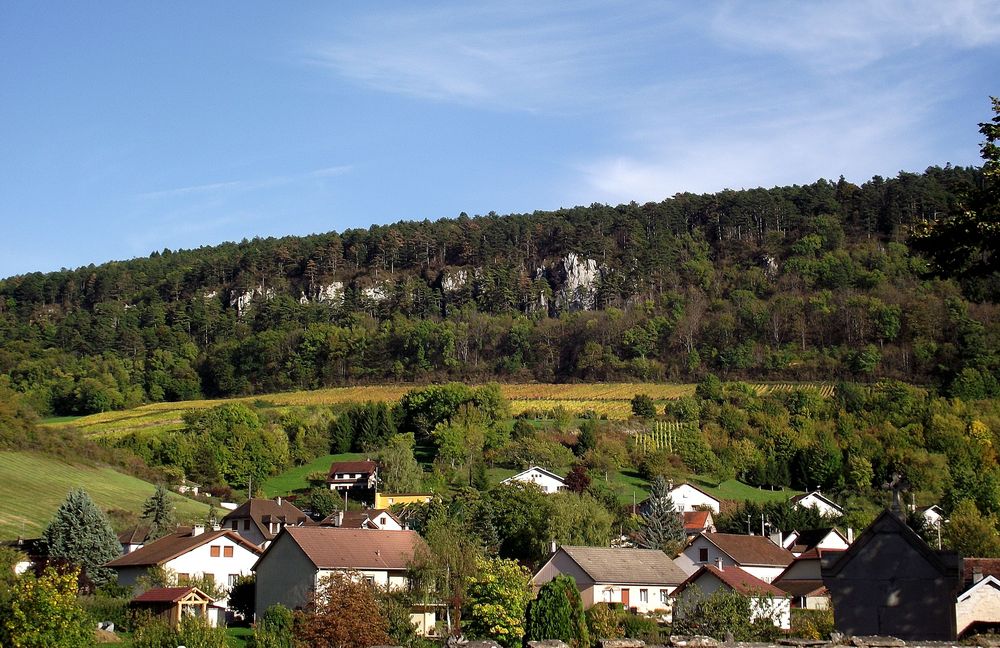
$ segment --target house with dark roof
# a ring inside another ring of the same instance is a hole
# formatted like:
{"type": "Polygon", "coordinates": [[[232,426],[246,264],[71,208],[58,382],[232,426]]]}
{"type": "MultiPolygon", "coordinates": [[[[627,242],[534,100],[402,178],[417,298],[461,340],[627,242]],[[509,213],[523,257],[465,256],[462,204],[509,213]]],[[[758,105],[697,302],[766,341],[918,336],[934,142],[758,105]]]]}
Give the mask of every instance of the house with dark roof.
{"type": "Polygon", "coordinates": [[[710,596],[718,591],[733,591],[750,598],[750,620],[771,619],[776,627],[786,630],[790,628],[790,597],[787,593],[771,584],[765,582],[744,570],[734,566],[725,567],[721,560],[715,564],[705,564],[683,582],[675,593],[678,604],[678,614],[687,606],[680,603],[691,603],[693,598],[710,596]]]}
{"type": "Polygon", "coordinates": [[[823,557],[841,553],[846,549],[835,549],[813,548],[797,556],[792,563],[771,583],[792,596],[791,603],[792,608],[813,609],[828,609],[830,605],[829,593],[822,580],[821,567],[823,557]]]}
{"type": "Polygon", "coordinates": [[[365,509],[367,510],[338,511],[333,513],[322,520],[317,524],[321,526],[360,529],[382,530],[397,531],[404,530],[404,523],[389,510],[365,509]]]}
{"type": "Polygon", "coordinates": [[[308,517],[304,512],[285,499],[279,497],[273,500],[264,498],[251,498],[225,516],[220,523],[220,527],[233,531],[252,543],[262,547],[266,546],[285,526],[300,526],[307,523],[308,517]]]}
{"type": "Polygon", "coordinates": [[[837,630],[847,635],[876,635],[891,636],[906,640],[932,640],[951,641],[957,637],[956,601],[962,586],[962,559],[953,552],[934,550],[903,521],[901,512],[884,511],[858,537],[847,550],[838,555],[823,556],[821,560],[822,579],[830,594],[835,613],[837,630]]]}
{"type": "Polygon", "coordinates": [[[327,483],[330,489],[342,492],[347,491],[375,492],[378,481],[378,467],[375,461],[368,460],[362,461],[353,461],[333,462],[328,472],[327,483]]]}
{"type": "Polygon", "coordinates": [[[426,544],[415,531],[378,531],[319,526],[288,527],[284,528],[267,548],[253,567],[256,577],[256,612],[259,617],[272,604],[281,604],[290,609],[300,608],[306,605],[309,597],[319,586],[322,579],[333,572],[351,572],[379,587],[392,590],[408,587],[408,570],[416,552],[426,544]]]}
{"type": "MultiPolygon", "coordinates": [[[[139,579],[154,568],[160,568],[172,575],[178,586],[184,586],[190,579],[205,578],[222,588],[230,587],[240,575],[249,575],[261,552],[260,548],[230,530],[206,530],[201,526],[184,528],[151,542],[136,550],[110,561],[103,566],[116,570],[119,585],[130,587],[137,591],[140,587],[139,579]]],[[[222,599],[216,602],[223,607],[227,606],[227,599],[222,599]]]]}
{"type": "Polygon", "coordinates": [[[823,517],[834,518],[843,516],[845,512],[843,508],[817,490],[810,492],[794,496],[789,499],[789,503],[798,508],[815,508],[823,517]]]}
{"type": "Polygon", "coordinates": [[[639,613],[655,613],[668,614],[671,608],[670,596],[687,576],[661,550],[622,548],[560,546],[532,578],[532,585],[537,589],[560,574],[570,575],[575,578],[585,609],[599,602],[618,603],[639,613]]]}
{"type": "Polygon", "coordinates": [[[146,542],[150,540],[150,527],[143,525],[137,525],[119,533],[118,538],[119,542],[122,546],[124,554],[130,553],[142,547],[146,542]]]}
{"type": "Polygon", "coordinates": [[[795,559],[792,553],[774,543],[769,537],[719,533],[701,533],[691,541],[673,561],[687,574],[691,575],[705,565],[717,565],[721,559],[723,567],[738,567],[767,583],[771,582],[795,559]]]}
{"type": "Polygon", "coordinates": [[[779,543],[797,557],[814,549],[839,550],[846,550],[851,542],[853,533],[849,531],[848,535],[841,533],[838,529],[831,527],[816,529],[809,529],[802,531],[794,531],[779,543]]]}

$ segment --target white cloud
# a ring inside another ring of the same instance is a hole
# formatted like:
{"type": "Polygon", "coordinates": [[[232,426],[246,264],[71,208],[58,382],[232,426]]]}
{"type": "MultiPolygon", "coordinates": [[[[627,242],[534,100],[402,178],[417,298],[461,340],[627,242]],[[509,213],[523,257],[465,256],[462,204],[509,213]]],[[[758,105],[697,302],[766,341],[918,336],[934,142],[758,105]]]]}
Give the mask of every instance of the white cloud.
{"type": "Polygon", "coordinates": [[[289,175],[277,175],[263,178],[248,180],[238,180],[208,183],[142,193],[138,197],[142,199],[153,200],[190,196],[200,194],[217,194],[249,191],[291,184],[310,179],[327,178],[339,176],[349,173],[352,169],[352,165],[340,165],[317,169],[299,174],[289,175]]]}
{"type": "Polygon", "coordinates": [[[731,2],[718,9],[711,22],[715,37],[724,44],[738,50],[765,51],[785,55],[804,64],[833,73],[865,66],[890,56],[928,44],[964,48],[992,45],[1000,41],[1000,4],[992,0],[958,0],[947,2],[920,0],[882,0],[849,2],[731,2]]]}

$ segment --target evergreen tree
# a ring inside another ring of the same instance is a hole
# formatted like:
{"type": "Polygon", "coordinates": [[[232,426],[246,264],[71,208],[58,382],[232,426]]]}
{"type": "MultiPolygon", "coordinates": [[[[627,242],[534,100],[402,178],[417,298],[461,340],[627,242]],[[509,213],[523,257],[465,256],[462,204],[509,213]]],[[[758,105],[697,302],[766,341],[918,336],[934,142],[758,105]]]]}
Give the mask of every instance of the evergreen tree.
{"type": "Polygon", "coordinates": [[[142,513],[142,520],[149,524],[150,528],[149,539],[159,538],[171,532],[176,525],[173,513],[173,507],[169,501],[166,487],[157,484],[155,491],[144,503],[142,513]]]}
{"type": "Polygon", "coordinates": [[[661,476],[657,476],[652,483],[650,494],[645,510],[641,516],[640,528],[636,540],[640,547],[650,549],[659,549],[670,555],[674,553],[684,541],[685,535],[681,513],[677,512],[669,492],[670,488],[666,480],[661,476]]]}
{"type": "Polygon", "coordinates": [[[115,577],[114,571],[99,566],[121,555],[122,548],[108,518],[97,506],[83,489],[75,489],[70,492],[41,536],[47,545],[49,557],[63,559],[82,568],[89,579],[97,586],[113,581],[115,577]]]}
{"type": "Polygon", "coordinates": [[[562,640],[577,648],[586,648],[589,644],[588,632],[581,598],[574,577],[560,574],[541,587],[536,599],[529,604],[526,615],[525,641],[562,640]]]}

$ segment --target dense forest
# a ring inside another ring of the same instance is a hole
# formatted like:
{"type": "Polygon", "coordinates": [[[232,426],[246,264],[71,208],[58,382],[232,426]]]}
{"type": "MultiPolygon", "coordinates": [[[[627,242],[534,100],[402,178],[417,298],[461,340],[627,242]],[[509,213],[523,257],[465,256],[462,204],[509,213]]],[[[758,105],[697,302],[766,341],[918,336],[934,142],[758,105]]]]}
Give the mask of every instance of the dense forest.
{"type": "Polygon", "coordinates": [[[887,378],[941,386],[946,393],[973,398],[997,393],[1000,314],[996,305],[997,275],[950,279],[930,274],[928,262],[911,246],[913,231],[940,214],[959,213],[986,182],[982,169],[945,166],[855,185],[845,181],[700,195],[680,194],[658,203],[580,207],[549,212],[411,222],[302,237],[258,239],[44,274],[36,273],[0,280],[0,369],[42,414],[80,414],[160,401],[392,380],[553,381],[634,379],[696,381],[711,371],[727,379],[868,380],[887,378]]]}
{"type": "Polygon", "coordinates": [[[728,379],[873,381],[888,378],[937,387],[946,395],[975,400],[1000,394],[1000,100],[993,99],[994,118],[981,124],[983,167],[938,167],[857,184],[820,180],[810,185],[675,196],[657,203],[580,207],[549,212],[408,222],[301,237],[257,239],[195,250],[154,252],[149,257],[45,274],[35,273],[0,280],[0,375],[41,414],[82,414],[132,406],[143,402],[258,393],[363,382],[464,380],[475,381],[700,380],[712,372],[728,379]]]}

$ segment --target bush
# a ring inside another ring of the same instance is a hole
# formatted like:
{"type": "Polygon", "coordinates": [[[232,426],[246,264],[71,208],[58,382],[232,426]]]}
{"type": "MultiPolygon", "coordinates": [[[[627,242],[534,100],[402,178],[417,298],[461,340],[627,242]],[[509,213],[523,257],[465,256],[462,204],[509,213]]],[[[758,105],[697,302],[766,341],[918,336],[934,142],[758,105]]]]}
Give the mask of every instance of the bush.
{"type": "Polygon", "coordinates": [[[631,406],[633,415],[642,418],[652,418],[656,417],[656,408],[653,400],[648,394],[636,394],[631,402],[631,406]]]}
{"type": "Polygon", "coordinates": [[[636,614],[624,614],[622,618],[624,630],[624,636],[631,639],[638,639],[643,641],[647,644],[661,644],[665,642],[661,632],[661,627],[655,618],[636,614]]]}
{"type": "Polygon", "coordinates": [[[279,604],[275,604],[267,608],[260,619],[258,619],[253,636],[248,643],[248,648],[294,648],[293,633],[294,616],[290,610],[279,604]]]}
{"type": "Polygon", "coordinates": [[[79,598],[79,603],[91,620],[94,625],[104,622],[109,622],[114,624],[116,631],[126,630],[130,629],[129,601],[129,597],[114,597],[98,594],[91,596],[83,596],[79,598]]]}
{"type": "Polygon", "coordinates": [[[625,637],[625,630],[622,623],[620,611],[612,608],[608,603],[598,602],[585,612],[585,616],[588,629],[592,641],[596,642],[606,639],[618,639],[625,637]]]}
{"type": "Polygon", "coordinates": [[[820,640],[828,637],[835,630],[833,609],[820,610],[795,608],[791,610],[791,632],[792,636],[815,640],[820,640]]]}

